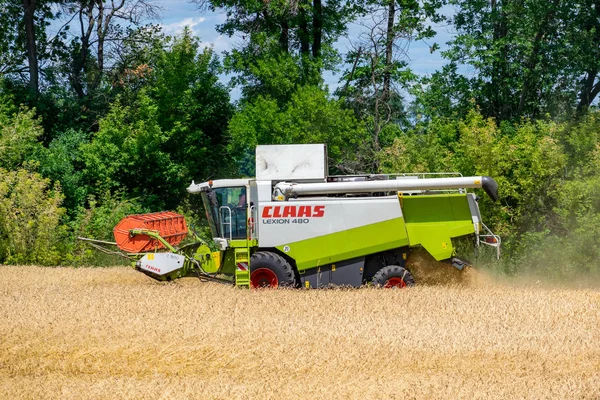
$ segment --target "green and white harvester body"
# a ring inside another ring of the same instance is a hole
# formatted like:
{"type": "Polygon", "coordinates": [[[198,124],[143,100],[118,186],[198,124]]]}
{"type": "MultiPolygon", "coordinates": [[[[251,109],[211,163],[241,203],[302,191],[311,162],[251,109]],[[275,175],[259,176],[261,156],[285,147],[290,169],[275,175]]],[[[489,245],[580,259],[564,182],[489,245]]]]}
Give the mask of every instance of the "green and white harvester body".
{"type": "MultiPolygon", "coordinates": [[[[136,268],[157,279],[169,280],[194,274],[204,277],[230,281],[238,286],[257,287],[273,287],[284,286],[316,288],[338,285],[357,287],[366,284],[401,287],[413,284],[414,280],[406,261],[412,249],[420,246],[438,261],[447,261],[461,270],[467,263],[455,257],[454,238],[473,236],[475,245],[485,244],[494,246],[499,253],[501,238],[492,233],[482,222],[476,195],[465,190],[469,188],[482,188],[493,200],[497,200],[497,184],[492,178],[485,176],[463,177],[458,174],[414,174],[327,176],[327,150],[325,145],[274,145],[256,147],[256,178],[215,180],[197,184],[192,182],[187,191],[201,196],[217,251],[200,242],[180,248],[165,243],[168,253],[146,252],[135,264],[136,268]]],[[[137,234],[149,234],[158,243],[161,239],[157,231],[138,231],[137,234]]]]}

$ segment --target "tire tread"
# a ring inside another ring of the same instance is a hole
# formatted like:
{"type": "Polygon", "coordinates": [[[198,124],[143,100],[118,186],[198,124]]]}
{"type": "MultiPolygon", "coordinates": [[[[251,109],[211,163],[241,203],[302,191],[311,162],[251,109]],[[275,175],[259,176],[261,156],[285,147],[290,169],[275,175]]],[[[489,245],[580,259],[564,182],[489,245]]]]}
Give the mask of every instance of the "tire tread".
{"type": "Polygon", "coordinates": [[[288,261],[278,254],[267,251],[260,251],[253,254],[250,261],[250,269],[252,271],[258,268],[267,268],[274,272],[278,276],[279,286],[283,287],[292,286],[292,287],[296,285],[296,280],[293,268],[288,261]]]}
{"type": "Polygon", "coordinates": [[[406,268],[396,265],[390,265],[380,269],[380,270],[376,272],[372,279],[372,283],[376,286],[383,287],[387,281],[391,278],[396,277],[402,277],[407,286],[415,286],[415,280],[411,273],[406,268]]]}

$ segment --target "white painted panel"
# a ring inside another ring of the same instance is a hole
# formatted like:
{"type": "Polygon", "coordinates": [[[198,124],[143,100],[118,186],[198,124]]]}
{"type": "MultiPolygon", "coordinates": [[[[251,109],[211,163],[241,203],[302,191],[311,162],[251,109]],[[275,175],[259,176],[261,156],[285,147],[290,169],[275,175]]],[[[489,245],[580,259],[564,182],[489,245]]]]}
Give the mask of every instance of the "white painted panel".
{"type": "Polygon", "coordinates": [[[171,253],[148,253],[141,258],[138,262],[138,266],[142,269],[158,275],[164,275],[174,271],[183,267],[185,257],[182,255],[171,253]]]}
{"type": "Polygon", "coordinates": [[[259,242],[259,247],[273,247],[321,236],[363,226],[398,218],[402,216],[400,205],[397,197],[390,197],[380,198],[374,197],[366,199],[338,199],[316,200],[260,203],[259,212],[260,235],[259,242]],[[310,207],[310,216],[305,215],[309,212],[307,207],[310,207]]]}
{"type": "Polygon", "coordinates": [[[325,180],[327,173],[327,161],[326,146],[323,144],[303,144],[301,145],[267,145],[257,146],[256,151],[256,178],[259,180],[325,180]]]}

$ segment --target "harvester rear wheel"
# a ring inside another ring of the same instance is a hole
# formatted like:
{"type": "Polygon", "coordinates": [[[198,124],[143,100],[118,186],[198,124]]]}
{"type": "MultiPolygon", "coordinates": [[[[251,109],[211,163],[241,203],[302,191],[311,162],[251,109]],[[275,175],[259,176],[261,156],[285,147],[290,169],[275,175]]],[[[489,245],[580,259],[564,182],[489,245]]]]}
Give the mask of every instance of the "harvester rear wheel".
{"type": "Polygon", "coordinates": [[[389,288],[402,288],[415,285],[415,281],[411,273],[406,269],[400,266],[391,265],[381,268],[373,277],[372,282],[375,286],[389,288]]]}
{"type": "Polygon", "coordinates": [[[289,262],[279,255],[275,253],[264,251],[253,253],[250,262],[251,276],[250,278],[252,287],[270,287],[272,288],[290,286],[295,286],[296,282],[294,271],[289,262]]]}

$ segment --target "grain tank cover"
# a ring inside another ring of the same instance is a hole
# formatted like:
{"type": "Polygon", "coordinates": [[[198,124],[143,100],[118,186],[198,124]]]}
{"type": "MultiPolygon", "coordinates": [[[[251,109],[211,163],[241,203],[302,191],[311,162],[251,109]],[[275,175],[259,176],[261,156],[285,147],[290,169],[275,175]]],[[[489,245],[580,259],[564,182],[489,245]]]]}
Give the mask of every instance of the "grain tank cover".
{"type": "Polygon", "coordinates": [[[158,212],[156,213],[131,215],[124,218],[117,224],[113,230],[116,243],[120,250],[130,253],[139,253],[164,248],[165,246],[157,240],[152,238],[145,234],[131,235],[131,230],[136,229],[144,229],[157,231],[161,237],[174,247],[184,239],[188,232],[184,216],[171,212],[158,212]]]}
{"type": "Polygon", "coordinates": [[[325,144],[295,144],[293,145],[259,145],[256,149],[256,178],[259,180],[287,180],[296,181],[300,180],[321,181],[325,181],[327,176],[327,149],[325,144]]]}

